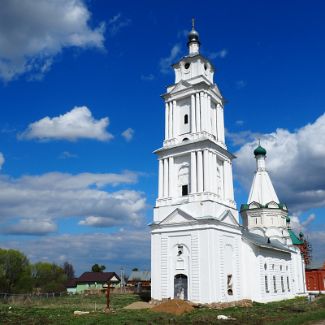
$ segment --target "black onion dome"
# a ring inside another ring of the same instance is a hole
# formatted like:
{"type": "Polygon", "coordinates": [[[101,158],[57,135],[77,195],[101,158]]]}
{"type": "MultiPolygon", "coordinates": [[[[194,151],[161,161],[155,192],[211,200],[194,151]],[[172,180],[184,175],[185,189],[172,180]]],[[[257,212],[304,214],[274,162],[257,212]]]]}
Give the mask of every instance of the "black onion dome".
{"type": "Polygon", "coordinates": [[[188,43],[193,42],[198,42],[199,44],[199,33],[194,29],[192,29],[188,34],[188,43]]]}

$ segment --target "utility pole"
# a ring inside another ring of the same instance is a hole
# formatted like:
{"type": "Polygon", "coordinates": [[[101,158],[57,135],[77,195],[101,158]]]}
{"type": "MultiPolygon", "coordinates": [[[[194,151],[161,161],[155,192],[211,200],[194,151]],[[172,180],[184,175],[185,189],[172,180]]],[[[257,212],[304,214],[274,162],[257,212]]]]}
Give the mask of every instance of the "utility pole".
{"type": "Polygon", "coordinates": [[[124,292],[124,271],[123,267],[121,267],[120,272],[120,280],[121,278],[120,287],[120,291],[121,293],[124,292]]]}

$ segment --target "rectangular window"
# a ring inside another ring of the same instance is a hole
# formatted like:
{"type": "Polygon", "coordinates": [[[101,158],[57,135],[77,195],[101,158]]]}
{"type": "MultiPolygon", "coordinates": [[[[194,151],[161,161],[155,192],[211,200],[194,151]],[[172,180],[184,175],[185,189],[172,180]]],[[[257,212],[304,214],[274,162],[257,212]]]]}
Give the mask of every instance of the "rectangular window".
{"type": "Polygon", "coordinates": [[[268,278],[269,277],[265,276],[265,292],[268,293],[269,293],[268,286],[268,278]]]}
{"type": "Polygon", "coordinates": [[[284,281],[283,276],[281,276],[281,284],[282,292],[285,292],[284,281]]]}
{"type": "Polygon", "coordinates": [[[274,290],[275,294],[277,291],[276,282],[276,278],[277,277],[273,276],[273,280],[274,290]]]}
{"type": "Polygon", "coordinates": [[[287,286],[289,293],[290,291],[290,283],[288,275],[287,277],[287,286]]]}
{"type": "Polygon", "coordinates": [[[182,196],[187,196],[188,194],[188,185],[182,185],[182,196]]]}

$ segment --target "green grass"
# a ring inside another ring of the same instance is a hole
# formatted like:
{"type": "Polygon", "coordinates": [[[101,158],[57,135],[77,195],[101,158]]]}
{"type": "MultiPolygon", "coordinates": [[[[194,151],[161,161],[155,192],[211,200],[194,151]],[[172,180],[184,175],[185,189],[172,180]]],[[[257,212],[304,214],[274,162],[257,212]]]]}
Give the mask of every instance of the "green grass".
{"type": "Polygon", "coordinates": [[[244,324],[250,325],[279,324],[283,325],[312,324],[313,321],[321,320],[325,320],[325,297],[320,298],[316,301],[312,303],[308,303],[305,298],[301,298],[279,302],[266,304],[253,303],[253,307],[249,308],[234,307],[222,310],[217,310],[206,308],[197,308],[192,312],[179,316],[175,316],[163,313],[155,313],[149,310],[125,310],[123,307],[135,301],[139,301],[141,297],[131,294],[111,294],[111,301],[112,313],[104,313],[105,306],[105,296],[71,296],[36,300],[18,301],[7,303],[0,303],[0,324],[40,324],[44,325],[51,324],[121,324],[129,325],[138,324],[194,324],[198,325],[217,324],[244,324]],[[221,321],[216,319],[219,314],[228,315],[236,319],[232,321],[221,321]],[[76,316],[72,315],[75,310],[90,311],[90,315],[76,316]]]}

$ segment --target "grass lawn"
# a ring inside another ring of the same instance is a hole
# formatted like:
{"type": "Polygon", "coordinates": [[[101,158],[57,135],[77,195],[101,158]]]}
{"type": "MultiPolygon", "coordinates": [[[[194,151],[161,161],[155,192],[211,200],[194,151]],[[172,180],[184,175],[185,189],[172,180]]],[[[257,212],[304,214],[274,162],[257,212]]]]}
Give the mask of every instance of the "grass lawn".
{"type": "Polygon", "coordinates": [[[44,325],[49,324],[150,324],[252,324],[279,324],[283,325],[310,324],[318,320],[325,320],[325,297],[320,298],[312,303],[308,303],[305,298],[301,298],[279,302],[266,304],[262,304],[254,303],[253,307],[249,308],[244,308],[238,307],[221,310],[217,310],[205,308],[198,308],[191,312],[180,316],[176,316],[163,313],[156,313],[149,310],[124,310],[123,307],[133,302],[141,300],[139,296],[131,294],[111,294],[111,300],[112,312],[108,314],[104,313],[105,303],[105,297],[91,296],[73,296],[61,297],[28,301],[17,301],[13,303],[0,303],[0,324],[40,324],[44,325]],[[217,316],[221,314],[228,315],[236,319],[232,321],[225,321],[217,320],[217,316]],[[90,311],[90,315],[76,316],[72,315],[75,310],[90,311]]]}

